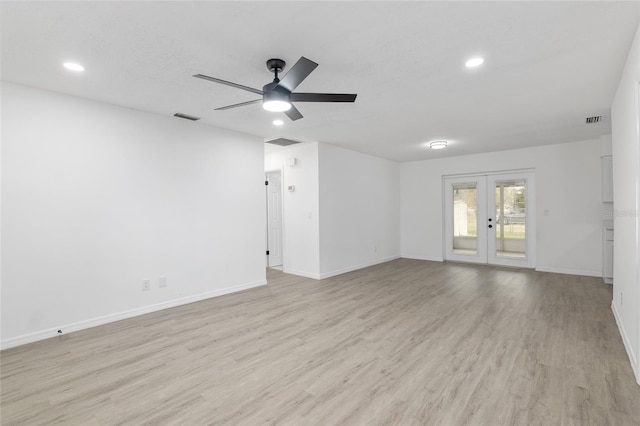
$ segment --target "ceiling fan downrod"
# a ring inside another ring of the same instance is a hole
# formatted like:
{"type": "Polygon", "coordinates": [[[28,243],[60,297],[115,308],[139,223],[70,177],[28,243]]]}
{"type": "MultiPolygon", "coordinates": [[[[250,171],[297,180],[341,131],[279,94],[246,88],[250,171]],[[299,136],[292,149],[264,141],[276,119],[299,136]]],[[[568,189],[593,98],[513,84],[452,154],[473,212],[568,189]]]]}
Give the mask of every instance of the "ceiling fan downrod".
{"type": "Polygon", "coordinates": [[[287,63],[283,60],[279,59],[270,59],[266,61],[267,68],[274,73],[274,82],[278,83],[280,80],[278,76],[278,73],[282,71],[287,63]]]}

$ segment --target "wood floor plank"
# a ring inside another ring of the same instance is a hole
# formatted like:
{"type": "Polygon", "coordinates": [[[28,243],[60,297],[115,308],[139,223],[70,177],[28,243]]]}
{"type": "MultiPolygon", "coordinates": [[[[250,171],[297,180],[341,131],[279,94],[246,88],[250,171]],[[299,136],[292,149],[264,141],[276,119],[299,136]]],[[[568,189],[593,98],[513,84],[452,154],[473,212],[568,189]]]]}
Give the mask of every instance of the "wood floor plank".
{"type": "Polygon", "coordinates": [[[190,304],[6,350],[0,353],[0,420],[2,424],[135,425],[139,424],[324,425],[427,425],[640,424],[640,387],[636,384],[610,308],[612,292],[600,279],[496,267],[400,259],[319,281],[268,270],[268,286],[190,304]]]}

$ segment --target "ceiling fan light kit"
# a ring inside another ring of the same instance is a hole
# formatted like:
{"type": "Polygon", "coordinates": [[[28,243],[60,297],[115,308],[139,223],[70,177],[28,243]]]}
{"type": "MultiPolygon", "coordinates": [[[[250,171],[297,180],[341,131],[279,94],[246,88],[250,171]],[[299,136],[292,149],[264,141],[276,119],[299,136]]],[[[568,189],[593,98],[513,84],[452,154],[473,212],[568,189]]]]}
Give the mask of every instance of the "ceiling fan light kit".
{"type": "Polygon", "coordinates": [[[268,111],[277,112],[282,112],[290,110],[292,105],[291,106],[290,96],[286,93],[274,90],[270,92],[265,92],[263,96],[263,108],[268,111]]]}
{"type": "Polygon", "coordinates": [[[262,95],[262,99],[249,101],[218,108],[215,110],[223,110],[250,105],[261,102],[266,111],[283,112],[293,121],[304,117],[291,102],[354,102],[358,94],[312,93],[294,93],[295,88],[319,65],[305,57],[301,57],[281,80],[278,75],[284,68],[286,64],[284,60],[278,59],[269,59],[266,63],[268,69],[274,73],[274,79],[271,83],[265,84],[261,90],[201,74],[194,75],[194,77],[226,85],[262,95]]]}

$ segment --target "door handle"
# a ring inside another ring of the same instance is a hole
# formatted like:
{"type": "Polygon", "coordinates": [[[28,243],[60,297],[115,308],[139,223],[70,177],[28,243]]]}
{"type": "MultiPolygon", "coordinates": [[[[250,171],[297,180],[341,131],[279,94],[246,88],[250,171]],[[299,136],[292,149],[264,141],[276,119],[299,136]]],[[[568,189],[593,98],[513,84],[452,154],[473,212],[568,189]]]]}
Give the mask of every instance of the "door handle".
{"type": "Polygon", "coordinates": [[[493,226],[494,225],[490,224],[489,223],[488,228],[492,228],[493,226]]]}

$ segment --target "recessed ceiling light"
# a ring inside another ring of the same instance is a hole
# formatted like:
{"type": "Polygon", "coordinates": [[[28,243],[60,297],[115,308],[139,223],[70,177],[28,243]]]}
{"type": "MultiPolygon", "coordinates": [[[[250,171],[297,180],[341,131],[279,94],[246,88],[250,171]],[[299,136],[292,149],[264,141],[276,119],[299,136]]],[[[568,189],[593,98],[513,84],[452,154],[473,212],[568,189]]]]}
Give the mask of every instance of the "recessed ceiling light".
{"type": "Polygon", "coordinates": [[[69,62],[65,62],[63,65],[66,69],[71,71],[78,72],[82,72],[85,70],[84,66],[81,65],[77,63],[69,62]]]}
{"type": "Polygon", "coordinates": [[[280,126],[284,124],[283,120],[277,119],[272,121],[273,125],[280,126]]]}
{"type": "Polygon", "coordinates": [[[431,150],[432,149],[443,149],[447,147],[447,141],[445,140],[438,140],[436,141],[430,142],[429,146],[431,150]]]}
{"type": "Polygon", "coordinates": [[[481,65],[484,61],[484,59],[480,57],[474,57],[476,58],[472,58],[466,61],[465,66],[469,68],[477,67],[477,66],[481,65]]]}

